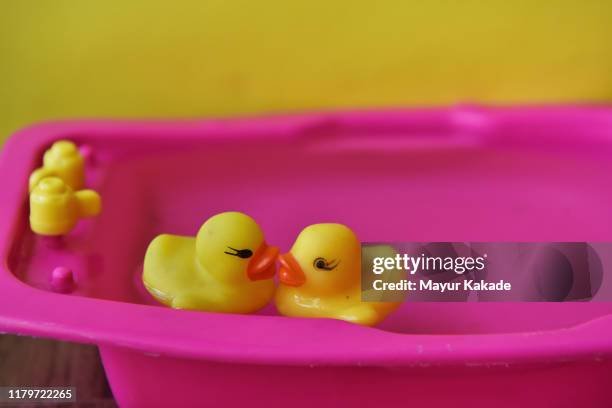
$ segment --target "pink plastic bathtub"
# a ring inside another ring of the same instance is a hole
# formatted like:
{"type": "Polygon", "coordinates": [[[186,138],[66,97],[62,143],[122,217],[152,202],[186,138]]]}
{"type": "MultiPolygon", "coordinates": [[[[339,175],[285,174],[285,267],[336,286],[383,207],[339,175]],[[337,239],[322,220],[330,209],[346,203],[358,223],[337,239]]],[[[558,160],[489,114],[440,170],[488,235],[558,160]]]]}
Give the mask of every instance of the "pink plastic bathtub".
{"type": "MultiPolygon", "coordinates": [[[[612,108],[576,108],[485,109],[460,107],[447,109],[312,114],[299,116],[179,122],[133,122],[79,121],[39,125],[20,132],[6,143],[0,164],[3,183],[0,192],[0,248],[3,261],[0,273],[0,327],[2,331],[97,344],[115,397],[122,407],[212,406],[216,407],[441,406],[551,407],[612,406],[612,302],[522,303],[408,303],[378,328],[366,328],[339,321],[279,317],[271,307],[255,316],[213,314],[173,310],[154,304],[138,282],[147,243],[160,232],[193,235],[208,216],[221,211],[236,210],[251,214],[265,230],[268,242],[287,250],[299,231],[310,223],[329,221],[347,223],[365,241],[612,241],[612,108]],[[57,139],[75,140],[87,154],[87,184],[102,194],[105,208],[100,217],[83,222],[62,241],[35,237],[28,227],[27,179],[48,146],[57,139]],[[50,286],[51,271],[61,265],[73,271],[77,288],[71,293],[59,293],[50,286]]],[[[611,272],[605,271],[600,293],[612,293],[611,272]]]]}

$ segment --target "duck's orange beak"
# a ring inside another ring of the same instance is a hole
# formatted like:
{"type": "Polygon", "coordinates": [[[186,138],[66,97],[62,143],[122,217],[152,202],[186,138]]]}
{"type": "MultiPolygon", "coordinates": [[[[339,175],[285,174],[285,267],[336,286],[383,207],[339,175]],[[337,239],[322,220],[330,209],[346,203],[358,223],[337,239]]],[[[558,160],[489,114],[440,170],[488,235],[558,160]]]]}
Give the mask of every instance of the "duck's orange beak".
{"type": "Polygon", "coordinates": [[[253,281],[273,278],[275,274],[276,270],[275,262],[280,252],[278,247],[272,246],[268,246],[264,241],[255,252],[247,267],[247,275],[249,279],[253,281]]]}
{"type": "Polygon", "coordinates": [[[279,256],[280,266],[279,274],[279,278],[280,282],[286,285],[293,286],[300,286],[304,284],[306,280],[304,272],[295,258],[290,252],[288,252],[279,256]]]}

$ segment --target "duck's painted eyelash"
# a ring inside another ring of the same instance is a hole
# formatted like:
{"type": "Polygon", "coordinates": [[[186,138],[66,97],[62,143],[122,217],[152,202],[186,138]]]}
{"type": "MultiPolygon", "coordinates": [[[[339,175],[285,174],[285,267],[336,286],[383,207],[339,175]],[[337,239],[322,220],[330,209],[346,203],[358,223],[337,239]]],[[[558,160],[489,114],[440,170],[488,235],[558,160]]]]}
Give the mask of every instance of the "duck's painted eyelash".
{"type": "Polygon", "coordinates": [[[228,247],[232,252],[224,251],[224,253],[229,255],[236,256],[240,258],[245,259],[250,258],[253,254],[253,252],[249,249],[236,249],[232,247],[228,247]]]}
{"type": "Polygon", "coordinates": [[[331,271],[332,270],[338,266],[340,262],[336,260],[328,261],[323,258],[316,258],[313,263],[313,266],[318,269],[329,271],[331,271]]]}

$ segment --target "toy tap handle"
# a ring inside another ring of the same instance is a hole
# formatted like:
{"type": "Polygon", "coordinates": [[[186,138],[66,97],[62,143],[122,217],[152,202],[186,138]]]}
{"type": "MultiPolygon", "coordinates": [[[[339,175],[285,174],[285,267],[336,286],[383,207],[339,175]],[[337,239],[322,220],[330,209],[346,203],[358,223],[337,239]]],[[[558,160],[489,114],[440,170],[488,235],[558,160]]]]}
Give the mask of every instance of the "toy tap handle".
{"type": "Polygon", "coordinates": [[[30,175],[29,180],[29,192],[31,193],[38,184],[43,178],[56,176],[55,175],[55,173],[51,170],[47,168],[43,167],[37,169],[30,175]]]}
{"type": "Polygon", "coordinates": [[[80,217],[92,217],[96,216],[100,213],[101,209],[101,199],[99,194],[93,190],[81,190],[74,193],[77,200],[79,211],[80,217]]]}

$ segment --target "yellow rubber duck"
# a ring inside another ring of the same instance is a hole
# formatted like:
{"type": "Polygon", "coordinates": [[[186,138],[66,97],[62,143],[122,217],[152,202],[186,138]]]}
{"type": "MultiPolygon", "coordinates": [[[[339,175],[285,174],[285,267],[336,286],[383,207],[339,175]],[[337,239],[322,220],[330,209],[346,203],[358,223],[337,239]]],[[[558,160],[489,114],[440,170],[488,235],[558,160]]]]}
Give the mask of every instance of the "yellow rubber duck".
{"type": "Polygon", "coordinates": [[[273,278],[276,271],[276,261],[279,252],[277,248],[266,244],[262,230],[252,218],[240,212],[225,212],[212,217],[203,224],[195,238],[165,234],[157,236],[149,245],[144,259],[143,282],[150,294],[160,302],[173,308],[228,313],[253,313],[264,307],[272,299],[275,288],[273,278]]]}
{"type": "Polygon", "coordinates": [[[308,226],[300,233],[290,251],[279,257],[281,266],[279,272],[280,285],[276,292],[275,299],[277,309],[282,315],[296,317],[311,317],[334,318],[368,326],[376,325],[399,306],[399,303],[377,302],[361,302],[361,245],[353,231],[344,225],[329,223],[308,226]]]}
{"type": "Polygon", "coordinates": [[[54,143],[43,155],[43,166],[35,170],[31,175],[29,179],[29,190],[32,191],[41,180],[46,177],[59,177],[69,186],[74,190],[81,190],[84,186],[84,159],[73,142],[66,140],[61,140],[54,143]]]}

